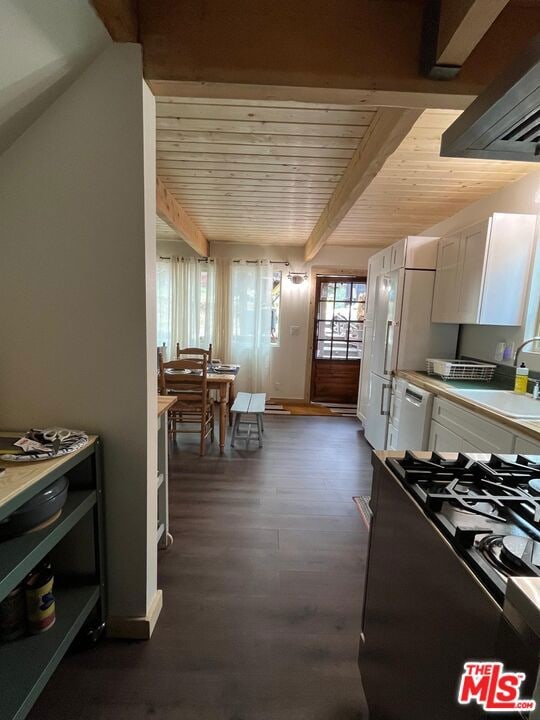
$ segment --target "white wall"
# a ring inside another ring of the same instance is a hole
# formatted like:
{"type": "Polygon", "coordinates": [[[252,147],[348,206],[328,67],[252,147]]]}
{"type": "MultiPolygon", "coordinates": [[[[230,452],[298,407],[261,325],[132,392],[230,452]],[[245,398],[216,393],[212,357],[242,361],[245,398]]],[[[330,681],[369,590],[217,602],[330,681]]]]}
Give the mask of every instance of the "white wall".
{"type": "Polygon", "coordinates": [[[88,0],[0,0],[0,153],[35,121],[55,99],[60,96],[90,62],[112,42],[106,30],[88,0]]]}
{"type": "MultiPolygon", "coordinates": [[[[442,236],[486,218],[493,212],[538,213],[540,206],[538,202],[540,190],[540,172],[534,172],[521,179],[463,209],[450,218],[427,229],[421,234],[425,235],[442,236]]],[[[496,344],[503,341],[517,345],[531,332],[533,323],[529,323],[529,328],[524,326],[517,328],[498,326],[462,326],[460,350],[461,354],[493,362],[496,344]]],[[[530,304],[535,316],[538,305],[538,282],[540,278],[540,258],[538,258],[534,270],[531,266],[530,289],[530,304]]],[[[523,358],[532,370],[540,370],[540,354],[528,352],[523,358]]],[[[540,225],[537,223],[537,249],[540,225]]],[[[512,361],[506,363],[511,365],[512,361]]]]}
{"type": "Polygon", "coordinates": [[[303,246],[265,246],[236,243],[212,242],[210,252],[211,257],[222,257],[251,260],[264,258],[279,261],[288,261],[291,266],[275,266],[283,270],[280,329],[280,344],[272,348],[271,383],[271,393],[274,398],[304,399],[308,345],[310,340],[309,315],[310,291],[310,281],[295,286],[286,277],[288,270],[310,273],[312,268],[331,268],[336,269],[367,270],[367,259],[381,248],[360,248],[337,246],[327,246],[309,263],[304,263],[303,246]],[[291,336],[291,327],[299,327],[299,334],[291,336]]]}
{"type": "Polygon", "coordinates": [[[150,173],[144,185],[145,166],[154,167],[153,99],[143,85],[141,53],[138,45],[111,45],[83,74],[0,158],[0,235],[1,239],[0,324],[4,338],[0,346],[0,427],[5,430],[58,424],[99,433],[103,439],[108,558],[109,613],[116,616],[145,616],[156,586],[155,506],[151,505],[156,482],[155,319],[155,180],[150,173]]]}

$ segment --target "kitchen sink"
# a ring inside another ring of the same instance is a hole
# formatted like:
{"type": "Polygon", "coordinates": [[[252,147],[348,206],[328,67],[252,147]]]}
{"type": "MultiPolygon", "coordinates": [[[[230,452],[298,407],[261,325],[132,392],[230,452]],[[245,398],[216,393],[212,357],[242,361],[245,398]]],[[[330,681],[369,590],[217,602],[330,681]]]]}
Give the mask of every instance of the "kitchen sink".
{"type": "Polygon", "coordinates": [[[485,407],[496,411],[508,417],[523,419],[540,419],[540,400],[533,399],[531,395],[519,394],[505,390],[475,389],[459,389],[453,388],[453,392],[457,395],[485,407]]]}

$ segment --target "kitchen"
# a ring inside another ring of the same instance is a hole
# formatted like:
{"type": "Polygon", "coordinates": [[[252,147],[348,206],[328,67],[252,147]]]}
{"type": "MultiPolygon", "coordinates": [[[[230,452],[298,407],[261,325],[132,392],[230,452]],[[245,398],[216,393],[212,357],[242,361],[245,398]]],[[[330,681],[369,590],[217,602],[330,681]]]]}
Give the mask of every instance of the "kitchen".
{"type": "MultiPolygon", "coordinates": [[[[515,398],[513,360],[521,342],[537,334],[538,281],[532,263],[538,214],[536,161],[437,158],[442,135],[539,29],[536,8],[525,2],[496,3],[501,17],[478,1],[468,19],[475,38],[455,34],[464,57],[442,61],[432,72],[455,72],[446,83],[418,71],[423,2],[264,3],[264,30],[249,3],[226,19],[220,3],[205,3],[207,13],[197,13],[194,2],[163,8],[140,2],[140,18],[96,2],[109,32],[85,2],[64,5],[64,12],[82,12],[77,32],[55,33],[47,12],[26,15],[10,2],[12,34],[40,30],[24,47],[42,50],[43,28],[49,28],[47,50],[53,53],[73,42],[70,63],[41,57],[41,77],[49,78],[48,108],[46,93],[18,117],[2,138],[3,321],[10,342],[2,354],[2,430],[61,424],[87,428],[92,442],[81,462],[103,454],[103,475],[85,472],[80,487],[75,466],[68,472],[73,491],[66,506],[105,525],[106,573],[98,562],[69,619],[58,596],[58,622],[43,635],[1,644],[14,677],[8,717],[478,717],[478,697],[456,704],[462,662],[501,660],[506,671],[526,672],[521,698],[531,698],[536,659],[521,653],[519,632],[499,629],[534,621],[534,579],[508,583],[474,544],[449,546],[450,520],[473,513],[459,504],[464,485],[485,494],[489,481],[504,486],[496,519],[483,507],[478,535],[510,525],[522,533],[524,509],[535,501],[508,500],[506,485],[498,478],[519,471],[514,495],[532,493],[536,468],[455,465],[451,472],[463,479],[447,510],[424,506],[427,490],[414,457],[390,465],[370,451],[534,453],[540,440],[535,421],[476,388],[509,389],[515,398]],[[309,407],[315,321],[331,325],[323,348],[358,352],[360,308],[353,318],[317,316],[314,295],[323,282],[366,282],[359,417],[265,415],[264,447],[230,449],[230,435],[201,458],[182,442],[168,453],[172,544],[158,553],[155,521],[162,487],[163,435],[156,415],[156,201],[182,257],[196,246],[195,257],[246,262],[265,259],[282,265],[281,344],[272,353],[271,400],[309,407]],[[427,374],[426,358],[498,366],[488,385],[427,374]],[[37,699],[91,605],[101,611],[107,637],[79,653],[69,652],[37,699]],[[368,537],[361,508],[373,514],[363,621],[362,603],[368,537]],[[399,546],[394,597],[386,598],[396,539],[399,546]],[[432,692],[420,697],[419,672],[435,674],[432,692]],[[455,262],[442,263],[441,240],[452,240],[455,262]],[[73,75],[56,85],[54,68],[71,66],[73,75]],[[423,569],[448,568],[448,595],[438,595],[444,574],[423,569]],[[156,197],[156,173],[169,189],[156,197]],[[426,650],[416,673],[413,650],[426,650]],[[448,606],[455,607],[456,626],[448,625],[448,606]],[[286,276],[289,271],[306,277],[298,285],[286,276]],[[39,647],[43,653],[25,654],[24,647],[39,647]]],[[[516,360],[526,363],[531,381],[540,369],[533,345],[526,346],[516,360]]],[[[44,533],[52,540],[69,531],[68,510],[44,533]]],[[[36,553],[28,553],[4,588],[22,580],[36,553]]],[[[5,502],[5,513],[29,498],[29,489],[5,502]]]]}

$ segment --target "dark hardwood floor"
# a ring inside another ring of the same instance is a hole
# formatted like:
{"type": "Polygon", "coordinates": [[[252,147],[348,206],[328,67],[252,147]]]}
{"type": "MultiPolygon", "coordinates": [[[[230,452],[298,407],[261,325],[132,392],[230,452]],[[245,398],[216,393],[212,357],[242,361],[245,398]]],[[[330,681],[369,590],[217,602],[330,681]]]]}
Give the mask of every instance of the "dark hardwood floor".
{"type": "Polygon", "coordinates": [[[356,419],[344,418],[267,416],[264,449],[228,449],[223,459],[218,456],[217,442],[205,458],[198,458],[196,436],[184,436],[171,452],[170,471],[171,530],[175,543],[159,556],[159,585],[164,591],[164,608],[151,642],[101,641],[95,648],[67,656],[31,713],[30,720],[302,720],[363,720],[367,717],[356,660],[360,626],[367,532],[351,498],[357,494],[369,494],[371,479],[370,452],[356,419]]]}

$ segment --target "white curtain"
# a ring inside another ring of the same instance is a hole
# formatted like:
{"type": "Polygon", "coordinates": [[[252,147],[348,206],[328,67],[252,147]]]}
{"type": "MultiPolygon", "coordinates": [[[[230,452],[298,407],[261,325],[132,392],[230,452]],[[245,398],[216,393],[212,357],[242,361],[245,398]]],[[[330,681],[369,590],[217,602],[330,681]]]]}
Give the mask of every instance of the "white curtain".
{"type": "Polygon", "coordinates": [[[213,357],[220,359],[225,363],[231,362],[231,284],[231,260],[224,258],[217,258],[214,260],[215,276],[214,290],[215,288],[213,326],[214,330],[213,337],[213,357]]]}
{"type": "Polygon", "coordinates": [[[240,262],[231,264],[230,313],[231,361],[240,364],[241,368],[237,381],[237,389],[253,392],[269,392],[271,336],[272,270],[269,261],[259,261],[255,263],[240,262]]]}
{"type": "Polygon", "coordinates": [[[158,345],[166,344],[166,354],[170,360],[176,356],[176,343],[183,347],[208,347],[213,338],[216,297],[216,280],[214,264],[210,262],[200,262],[195,258],[173,258],[167,259],[159,259],[157,263],[157,307],[158,345]]]}

